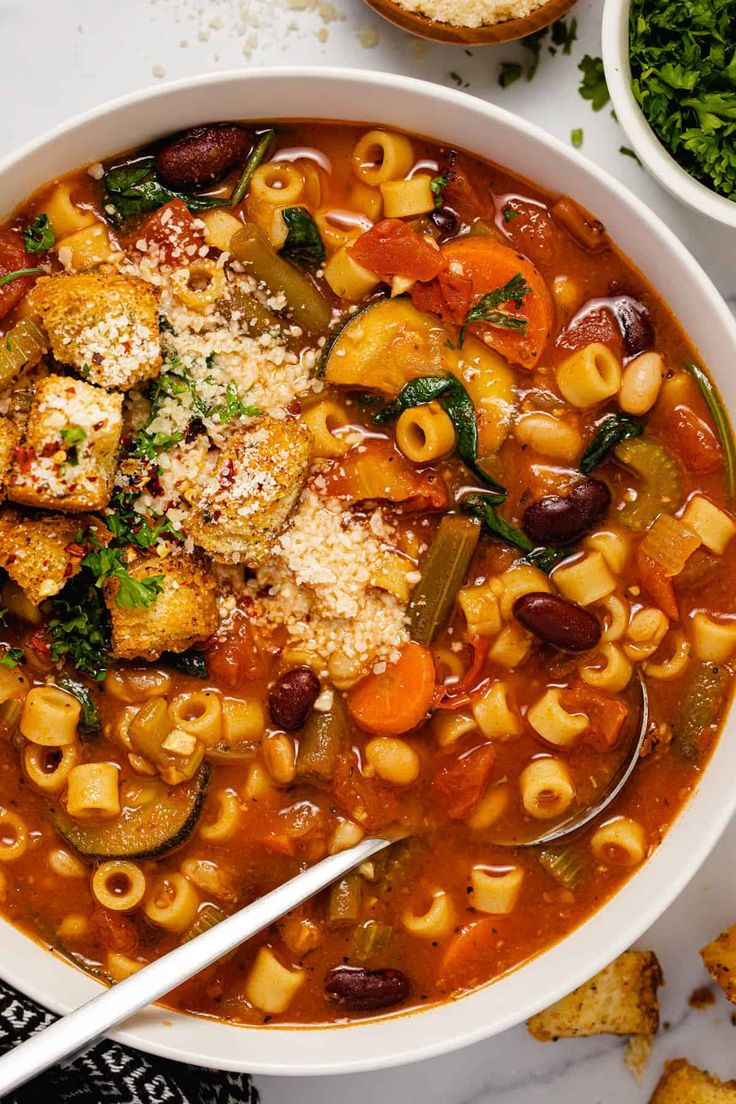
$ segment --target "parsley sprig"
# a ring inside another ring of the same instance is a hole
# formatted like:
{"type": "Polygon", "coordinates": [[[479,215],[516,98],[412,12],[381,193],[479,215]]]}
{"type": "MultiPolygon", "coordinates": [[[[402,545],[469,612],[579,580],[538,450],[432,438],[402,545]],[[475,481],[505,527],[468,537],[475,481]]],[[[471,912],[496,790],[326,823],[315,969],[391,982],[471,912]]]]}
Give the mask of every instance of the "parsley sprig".
{"type": "Polygon", "coordinates": [[[86,540],[93,546],[81,561],[81,566],[88,569],[94,577],[96,588],[102,588],[107,581],[115,580],[118,584],[116,604],[121,607],[130,609],[150,606],[163,589],[164,575],[158,574],[140,580],[133,577],[124,562],[122,549],[112,546],[103,546],[92,533],[87,533],[86,540]]]}
{"type": "Polygon", "coordinates": [[[53,248],[56,240],[56,236],[47,213],[40,213],[35,217],[24,231],[23,236],[25,249],[27,253],[47,252],[53,248]]]}
{"type": "Polygon", "coordinates": [[[517,310],[521,308],[523,299],[532,292],[521,273],[517,273],[504,285],[481,297],[478,301],[468,312],[459,333],[458,347],[462,348],[468,327],[472,322],[483,321],[493,326],[504,328],[518,332],[524,332],[528,324],[528,318],[521,316],[512,315],[498,308],[512,301],[517,310]]]}

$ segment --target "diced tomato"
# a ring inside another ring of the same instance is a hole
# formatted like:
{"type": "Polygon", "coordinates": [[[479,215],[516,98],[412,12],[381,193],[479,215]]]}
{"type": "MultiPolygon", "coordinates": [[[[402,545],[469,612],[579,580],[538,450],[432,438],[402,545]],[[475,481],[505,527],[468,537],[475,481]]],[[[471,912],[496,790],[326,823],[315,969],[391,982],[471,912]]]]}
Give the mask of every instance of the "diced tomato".
{"type": "Polygon", "coordinates": [[[227,638],[215,640],[206,650],[207,671],[212,678],[223,683],[229,687],[236,687],[244,681],[267,678],[271,667],[272,655],[261,641],[257,639],[255,631],[245,615],[239,612],[234,615],[231,630],[227,638]]]}
{"type": "Polygon", "coordinates": [[[90,932],[92,939],[107,949],[128,954],[135,950],[138,940],[135,928],[131,921],[119,913],[103,908],[97,908],[92,915],[90,925],[90,932]]]}
{"type": "Polygon", "coordinates": [[[648,555],[639,546],[636,557],[636,567],[639,584],[654,603],[672,620],[679,620],[679,612],[674,585],[671,578],[667,576],[662,566],[648,555]]]}
{"type": "Polygon", "coordinates": [[[423,281],[430,281],[446,266],[440,251],[400,219],[384,219],[360,236],[348,249],[357,262],[387,281],[396,276],[423,281]]]}
{"type": "Polygon", "coordinates": [[[374,830],[398,820],[400,807],[397,791],[375,779],[367,779],[362,774],[355,754],[351,753],[337,757],[334,770],[332,791],[338,803],[367,830],[374,830]]]}
{"type": "Polygon", "coordinates": [[[594,343],[599,343],[605,345],[617,354],[621,355],[623,345],[621,331],[613,311],[605,306],[586,303],[577,312],[568,325],[559,335],[556,341],[558,347],[568,350],[575,351],[594,343]]]}
{"type": "Polygon", "coordinates": [[[39,655],[45,658],[49,657],[51,653],[51,642],[46,630],[46,625],[40,625],[31,633],[27,640],[27,645],[35,651],[39,655]]]}
{"type": "Polygon", "coordinates": [[[195,226],[195,218],[181,199],[173,199],[148,216],[139,224],[133,237],[133,241],[143,240],[157,245],[163,260],[168,264],[185,266],[193,259],[204,241],[203,230],[195,226]]]}
{"type": "Polygon", "coordinates": [[[542,204],[519,197],[514,197],[504,203],[502,228],[512,244],[536,264],[546,265],[552,261],[558,233],[557,227],[547,207],[542,204]]]}
{"type": "Polygon", "coordinates": [[[621,700],[595,690],[580,681],[576,681],[570,688],[562,691],[559,701],[565,710],[572,713],[583,712],[589,717],[590,727],[585,739],[604,751],[614,747],[620,737],[622,728],[628,714],[628,707],[621,700]]]}
{"type": "MultiPolygon", "coordinates": [[[[34,261],[25,251],[22,240],[19,234],[9,229],[1,229],[0,234],[0,278],[18,270],[37,267],[34,261]]],[[[0,287],[0,319],[9,313],[30,289],[33,285],[35,277],[31,276],[17,279],[0,287]]]]}
{"type": "Polygon", "coordinates": [[[716,470],[723,465],[723,451],[716,434],[706,422],[687,406],[677,405],[667,420],[667,440],[672,446],[687,471],[697,474],[705,474],[716,470]]]}
{"type": "Polygon", "coordinates": [[[426,468],[419,472],[401,455],[387,439],[372,439],[351,449],[342,459],[333,463],[316,485],[321,494],[355,504],[366,501],[384,501],[401,504],[403,512],[425,511],[446,509],[448,502],[447,489],[441,477],[434,469],[426,468]]]}
{"type": "Polygon", "coordinates": [[[472,182],[468,165],[452,150],[448,157],[448,163],[440,169],[440,175],[447,179],[447,183],[442,190],[444,203],[454,211],[465,223],[471,223],[480,216],[484,217],[490,204],[484,202],[472,182]]]}
{"type": "Polygon", "coordinates": [[[432,705],[433,709],[453,710],[464,707],[470,703],[472,692],[477,689],[482,679],[482,673],[487,658],[491,640],[486,636],[477,635],[470,640],[474,650],[473,662],[460,681],[448,688],[438,687],[432,705]]]}
{"type": "Polygon", "coordinates": [[[484,743],[458,753],[455,749],[441,757],[430,787],[432,795],[437,804],[442,807],[451,819],[461,819],[467,816],[482,795],[487,785],[495,759],[495,751],[491,743],[484,743]]]}
{"type": "Polygon", "coordinates": [[[411,295],[415,307],[419,310],[434,313],[444,321],[453,322],[464,319],[473,302],[473,287],[470,278],[445,270],[432,282],[424,284],[417,284],[412,288],[411,295]]]}
{"type": "MultiPolygon", "coordinates": [[[[484,296],[503,287],[518,274],[524,279],[530,290],[517,307],[512,300],[499,305],[498,309],[511,318],[524,319],[526,324],[520,331],[478,320],[471,323],[470,330],[482,337],[485,342],[512,363],[531,370],[537,364],[548,339],[553,319],[553,307],[550,294],[542,277],[532,263],[513,249],[489,236],[466,236],[450,242],[441,248],[448,269],[454,278],[450,294],[447,278],[440,285],[438,294],[443,308],[438,312],[443,319],[461,326],[465,322],[468,308],[477,305],[484,296]],[[470,281],[470,299],[464,298],[467,287],[460,280],[470,281]]],[[[432,310],[431,299],[420,285],[415,285],[411,292],[413,303],[419,309],[432,310]]]]}
{"type": "Polygon", "coordinates": [[[493,958],[493,953],[499,941],[498,916],[482,918],[462,926],[453,936],[446,949],[439,965],[438,978],[443,987],[449,988],[460,985],[464,989],[471,989],[487,976],[488,964],[493,958]]]}

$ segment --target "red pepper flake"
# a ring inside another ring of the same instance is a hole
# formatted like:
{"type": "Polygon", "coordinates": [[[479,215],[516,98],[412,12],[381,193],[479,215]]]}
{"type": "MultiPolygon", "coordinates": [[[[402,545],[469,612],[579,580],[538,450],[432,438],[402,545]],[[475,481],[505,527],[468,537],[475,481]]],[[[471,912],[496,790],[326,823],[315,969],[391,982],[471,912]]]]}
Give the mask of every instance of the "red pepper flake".
{"type": "Polygon", "coordinates": [[[35,450],[31,447],[21,447],[14,448],[15,459],[20,471],[24,474],[28,474],[32,464],[36,457],[35,450]]]}

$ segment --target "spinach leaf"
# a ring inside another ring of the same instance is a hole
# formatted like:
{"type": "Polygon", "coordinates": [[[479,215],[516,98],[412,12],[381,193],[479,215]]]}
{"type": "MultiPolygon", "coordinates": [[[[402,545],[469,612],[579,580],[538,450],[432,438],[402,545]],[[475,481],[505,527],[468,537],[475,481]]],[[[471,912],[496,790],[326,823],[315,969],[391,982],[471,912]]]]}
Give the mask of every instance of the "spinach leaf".
{"type": "Polygon", "coordinates": [[[41,213],[36,216],[25,230],[23,235],[25,249],[27,253],[48,252],[55,244],[56,236],[47,214],[41,213]]]}
{"type": "Polygon", "coordinates": [[[24,660],[25,656],[23,649],[15,647],[8,647],[0,659],[0,666],[13,669],[19,665],[24,660]]]}
{"type": "Polygon", "coordinates": [[[120,226],[129,219],[157,209],[173,199],[181,199],[192,212],[228,206],[228,200],[207,196],[190,195],[174,191],[164,186],[157,178],[154,167],[154,158],[150,157],[133,163],[108,170],[104,177],[106,191],[103,201],[103,208],[115,226],[120,226]]]}
{"type": "Polygon", "coordinates": [[[638,419],[626,414],[618,413],[611,415],[605,419],[598,429],[593,439],[581,458],[579,470],[586,475],[604,461],[609,453],[616,445],[625,440],[640,436],[644,429],[644,424],[638,419]]]}
{"type": "Polygon", "coordinates": [[[479,466],[477,457],[478,443],[477,421],[472,400],[463,386],[453,375],[420,377],[411,381],[404,386],[395,400],[374,416],[374,420],[380,423],[392,421],[406,409],[438,400],[454,424],[456,435],[456,446],[458,454],[471,471],[492,490],[492,494],[486,497],[495,502],[503,502],[507,494],[506,489],[479,466]]]}
{"type": "Polygon", "coordinates": [[[287,236],[285,242],[280,251],[282,255],[302,265],[317,266],[325,260],[325,248],[317,226],[308,210],[303,207],[290,207],[282,210],[282,217],[287,227],[287,236]]]}
{"type": "Polygon", "coordinates": [[[101,722],[99,712],[89,689],[81,683],[65,675],[56,678],[56,685],[76,698],[82,706],[79,728],[83,737],[92,738],[99,736],[101,729],[101,722]]]}
{"type": "Polygon", "coordinates": [[[528,318],[510,315],[497,308],[508,302],[513,302],[517,309],[521,307],[523,300],[531,291],[521,273],[517,273],[504,285],[481,297],[475,305],[469,309],[459,333],[458,348],[462,348],[468,327],[473,321],[484,321],[494,326],[521,332],[525,330],[528,324],[528,318]]]}
{"type": "Polygon", "coordinates": [[[205,656],[202,651],[195,649],[190,649],[182,653],[176,653],[166,652],[161,655],[160,662],[165,665],[172,667],[183,674],[204,680],[208,675],[205,656]]]}

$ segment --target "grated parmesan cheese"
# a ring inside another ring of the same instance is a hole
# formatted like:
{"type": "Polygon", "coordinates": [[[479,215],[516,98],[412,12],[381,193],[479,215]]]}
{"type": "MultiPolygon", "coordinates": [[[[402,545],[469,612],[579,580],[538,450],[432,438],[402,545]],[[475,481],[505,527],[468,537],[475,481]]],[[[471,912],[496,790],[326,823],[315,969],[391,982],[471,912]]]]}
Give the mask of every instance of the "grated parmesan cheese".
{"type": "Polygon", "coordinates": [[[396,0],[396,3],[407,11],[420,14],[432,20],[456,26],[473,28],[505,22],[512,19],[524,18],[543,5],[548,0],[396,0]]]}

